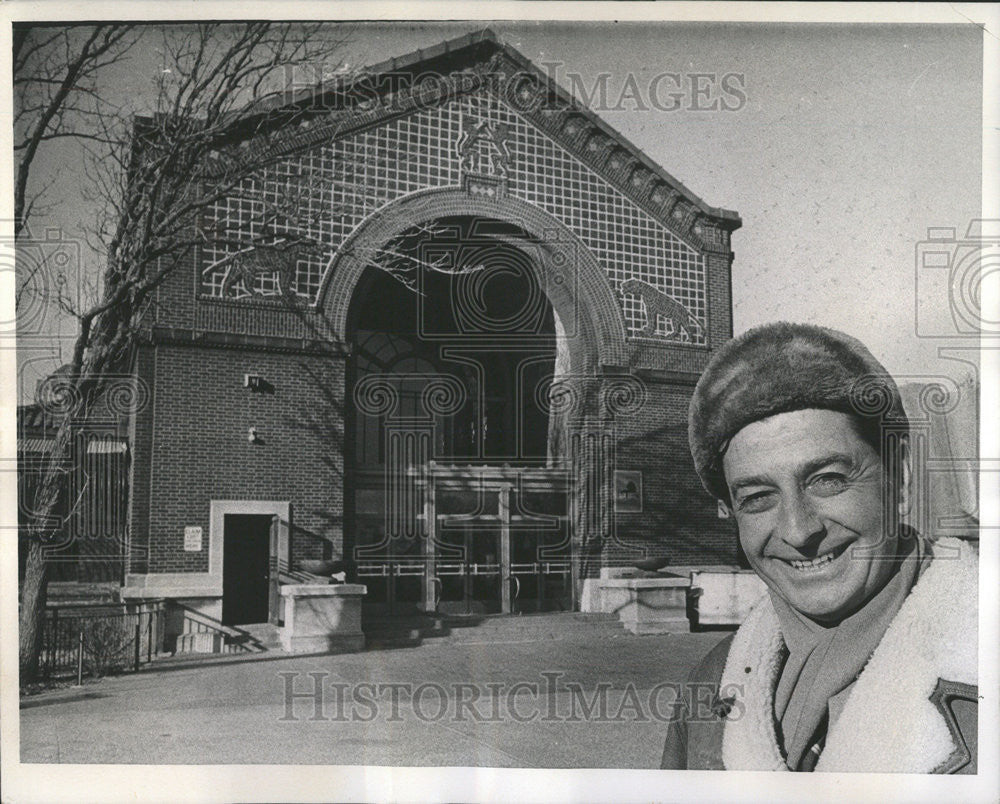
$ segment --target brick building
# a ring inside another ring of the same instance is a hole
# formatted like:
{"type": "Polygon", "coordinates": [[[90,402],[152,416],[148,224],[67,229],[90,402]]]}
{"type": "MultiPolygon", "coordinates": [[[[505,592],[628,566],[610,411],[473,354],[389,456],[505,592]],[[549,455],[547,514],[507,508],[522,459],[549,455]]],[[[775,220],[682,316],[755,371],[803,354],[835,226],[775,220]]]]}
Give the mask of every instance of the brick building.
{"type": "MultiPolygon", "coordinates": [[[[93,405],[87,422],[75,422],[69,449],[66,493],[54,517],[63,523],[59,537],[49,544],[47,555],[50,601],[63,597],[114,598],[123,578],[128,525],[128,494],[129,462],[127,428],[129,409],[117,404],[124,394],[131,399],[134,387],[132,378],[123,376],[109,380],[110,393],[104,395],[93,405]]],[[[60,386],[61,369],[40,384],[35,396],[43,401],[17,407],[18,432],[19,578],[23,579],[29,523],[33,518],[36,492],[48,465],[58,429],[65,412],[47,391],[60,386]]]]}
{"type": "Polygon", "coordinates": [[[273,609],[276,583],[325,560],[343,560],[348,577],[366,585],[372,611],[521,612],[596,607],[594,579],[645,558],[666,557],[672,565],[736,565],[734,530],[699,484],[688,453],[685,414],[693,386],[709,355],[732,335],[730,234],[741,225],[736,213],[709,206],[487,30],[370,68],[363,76],[282,100],[300,105],[295,124],[267,137],[286,157],[214,208],[212,218],[235,232],[254,230],[259,199],[294,200],[300,226],[320,247],[282,261],[260,251],[227,262],[225,246],[206,247],[162,286],[135,364],[150,399],[131,422],[131,503],[123,597],[169,597],[231,624],[263,621],[273,609]]]}

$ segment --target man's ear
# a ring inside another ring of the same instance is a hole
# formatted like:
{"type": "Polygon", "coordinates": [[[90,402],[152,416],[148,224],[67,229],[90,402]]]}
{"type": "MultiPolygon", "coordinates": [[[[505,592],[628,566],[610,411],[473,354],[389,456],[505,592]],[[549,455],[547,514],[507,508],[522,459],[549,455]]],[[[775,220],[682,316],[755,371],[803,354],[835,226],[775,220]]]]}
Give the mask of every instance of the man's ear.
{"type": "Polygon", "coordinates": [[[908,438],[901,438],[899,445],[899,469],[898,473],[899,483],[897,502],[898,515],[903,519],[909,512],[911,503],[912,487],[912,475],[911,452],[908,438]]]}

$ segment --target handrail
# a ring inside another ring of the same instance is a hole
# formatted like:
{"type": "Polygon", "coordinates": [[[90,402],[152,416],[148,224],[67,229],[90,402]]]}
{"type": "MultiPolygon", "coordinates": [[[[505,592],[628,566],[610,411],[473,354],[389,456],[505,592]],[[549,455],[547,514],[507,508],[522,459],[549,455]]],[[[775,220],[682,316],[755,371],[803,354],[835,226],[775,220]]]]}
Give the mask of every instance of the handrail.
{"type": "Polygon", "coordinates": [[[304,584],[327,583],[331,580],[329,576],[322,576],[307,572],[303,570],[283,570],[279,572],[279,584],[304,584]]]}
{"type": "Polygon", "coordinates": [[[170,601],[171,607],[183,613],[184,629],[181,635],[191,633],[215,633],[223,635],[223,643],[227,652],[261,652],[266,651],[266,647],[255,637],[250,633],[238,627],[227,625],[211,616],[190,608],[174,601],[170,601]],[[198,627],[193,631],[188,629],[189,622],[194,624],[198,627]]]}

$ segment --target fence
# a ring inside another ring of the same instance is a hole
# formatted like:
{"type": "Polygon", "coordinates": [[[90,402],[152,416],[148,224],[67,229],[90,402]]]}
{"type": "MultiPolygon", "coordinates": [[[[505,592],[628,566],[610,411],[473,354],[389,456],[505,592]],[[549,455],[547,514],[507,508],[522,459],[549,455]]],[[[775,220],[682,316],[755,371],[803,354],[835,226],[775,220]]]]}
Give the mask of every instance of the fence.
{"type": "Polygon", "coordinates": [[[158,600],[130,606],[106,604],[81,605],[63,609],[53,608],[46,611],[39,666],[42,676],[49,679],[67,675],[81,675],[101,676],[110,672],[137,670],[163,650],[166,607],[164,601],[158,600]]]}

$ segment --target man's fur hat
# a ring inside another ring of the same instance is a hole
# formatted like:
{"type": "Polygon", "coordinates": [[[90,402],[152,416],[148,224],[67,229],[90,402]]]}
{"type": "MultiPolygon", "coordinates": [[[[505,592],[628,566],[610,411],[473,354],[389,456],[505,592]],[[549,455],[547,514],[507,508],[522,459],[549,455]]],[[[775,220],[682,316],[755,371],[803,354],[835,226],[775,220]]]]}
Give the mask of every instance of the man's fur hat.
{"type": "Polygon", "coordinates": [[[689,441],[695,467],[706,489],[716,498],[730,500],[722,469],[722,457],[732,437],[748,424],[784,412],[814,408],[839,411],[856,417],[862,435],[881,455],[882,425],[891,422],[896,433],[905,432],[908,424],[896,383],[860,341],[838,331],[812,325],[778,322],[754,328],[725,344],[714,356],[698,381],[689,409],[689,441]]]}

